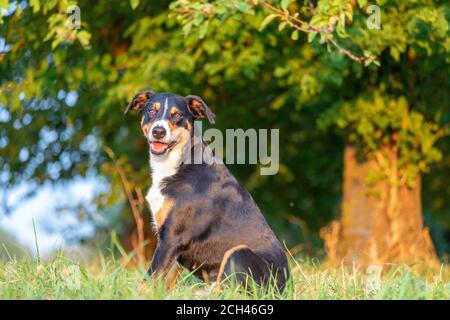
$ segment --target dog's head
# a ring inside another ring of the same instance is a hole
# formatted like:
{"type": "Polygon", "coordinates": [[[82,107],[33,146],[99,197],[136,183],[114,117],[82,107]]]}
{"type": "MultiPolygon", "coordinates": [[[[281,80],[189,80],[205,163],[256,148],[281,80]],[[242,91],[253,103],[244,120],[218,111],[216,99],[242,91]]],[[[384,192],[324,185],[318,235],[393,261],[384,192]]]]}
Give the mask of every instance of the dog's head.
{"type": "Polygon", "coordinates": [[[142,91],[135,95],[125,110],[125,115],[132,109],[138,111],[141,115],[141,128],[150,145],[150,150],[153,155],[161,156],[175,149],[183,147],[189,142],[193,132],[193,122],[198,119],[207,118],[211,124],[215,124],[215,115],[206,104],[200,96],[189,95],[185,97],[174,94],[166,93],[154,93],[150,91],[142,91]]]}

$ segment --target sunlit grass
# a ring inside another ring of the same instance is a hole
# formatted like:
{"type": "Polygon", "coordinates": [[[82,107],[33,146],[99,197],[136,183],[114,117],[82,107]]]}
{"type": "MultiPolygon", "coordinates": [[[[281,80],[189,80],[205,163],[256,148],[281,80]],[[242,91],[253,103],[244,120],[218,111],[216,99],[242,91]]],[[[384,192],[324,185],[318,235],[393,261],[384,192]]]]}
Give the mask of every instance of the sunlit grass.
{"type": "Polygon", "coordinates": [[[291,261],[293,280],[282,294],[273,290],[253,290],[252,294],[235,285],[225,284],[218,290],[213,289],[187,272],[183,273],[172,290],[166,291],[162,285],[157,285],[150,281],[142,282],[145,271],[143,267],[125,267],[128,259],[117,259],[100,254],[97,260],[88,264],[80,264],[60,255],[45,263],[34,261],[17,261],[13,258],[6,262],[0,262],[0,299],[449,299],[450,286],[448,268],[443,266],[440,270],[436,270],[420,275],[406,266],[394,267],[379,279],[376,273],[352,269],[329,269],[322,266],[315,260],[300,258],[291,261]]]}

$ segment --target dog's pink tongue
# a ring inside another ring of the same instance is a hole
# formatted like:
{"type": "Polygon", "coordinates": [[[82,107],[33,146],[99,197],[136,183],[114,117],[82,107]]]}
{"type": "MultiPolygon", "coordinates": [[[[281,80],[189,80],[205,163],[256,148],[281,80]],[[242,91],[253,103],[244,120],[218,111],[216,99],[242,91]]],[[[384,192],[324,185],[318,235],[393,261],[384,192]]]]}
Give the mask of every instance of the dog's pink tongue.
{"type": "Polygon", "coordinates": [[[152,150],[158,153],[162,152],[167,145],[167,144],[159,142],[153,142],[151,143],[152,149],[152,150]]]}

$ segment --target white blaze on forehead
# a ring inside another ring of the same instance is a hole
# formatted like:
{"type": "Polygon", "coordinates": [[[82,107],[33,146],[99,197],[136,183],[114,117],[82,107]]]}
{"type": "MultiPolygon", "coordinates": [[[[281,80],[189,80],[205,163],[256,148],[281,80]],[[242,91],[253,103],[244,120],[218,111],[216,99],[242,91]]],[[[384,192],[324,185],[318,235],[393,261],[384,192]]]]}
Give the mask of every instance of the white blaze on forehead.
{"type": "Polygon", "coordinates": [[[164,138],[160,141],[167,142],[171,141],[170,140],[171,135],[171,131],[169,127],[169,121],[164,119],[169,109],[168,104],[168,98],[166,98],[164,103],[163,110],[162,120],[159,120],[154,123],[149,131],[149,137],[151,137],[153,128],[158,127],[158,126],[162,127],[166,130],[166,134],[164,138]]]}
{"type": "Polygon", "coordinates": [[[167,113],[169,108],[168,107],[168,98],[165,99],[163,114],[162,117],[162,119],[164,119],[167,113]]]}

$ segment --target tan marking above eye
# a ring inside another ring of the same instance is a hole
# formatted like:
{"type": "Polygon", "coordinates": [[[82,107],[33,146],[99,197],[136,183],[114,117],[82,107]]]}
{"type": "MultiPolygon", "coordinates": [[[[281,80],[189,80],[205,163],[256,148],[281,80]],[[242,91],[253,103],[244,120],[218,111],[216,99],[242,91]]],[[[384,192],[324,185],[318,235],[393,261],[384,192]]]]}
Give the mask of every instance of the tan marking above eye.
{"type": "Polygon", "coordinates": [[[153,104],[149,112],[151,114],[156,114],[159,110],[161,106],[159,102],[157,102],[153,104]]]}
{"type": "Polygon", "coordinates": [[[178,113],[179,113],[179,111],[177,107],[173,106],[172,106],[170,110],[170,112],[172,116],[178,113]]]}

